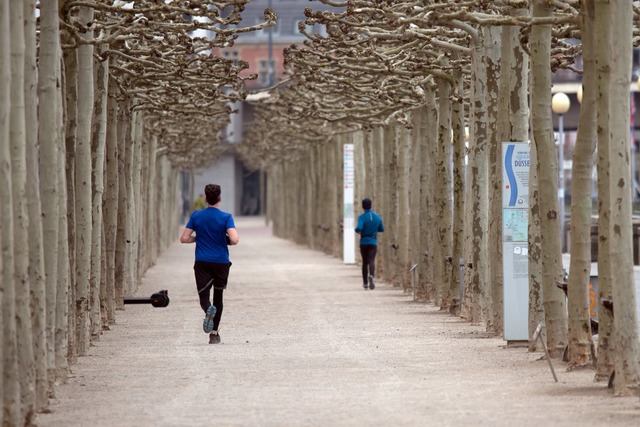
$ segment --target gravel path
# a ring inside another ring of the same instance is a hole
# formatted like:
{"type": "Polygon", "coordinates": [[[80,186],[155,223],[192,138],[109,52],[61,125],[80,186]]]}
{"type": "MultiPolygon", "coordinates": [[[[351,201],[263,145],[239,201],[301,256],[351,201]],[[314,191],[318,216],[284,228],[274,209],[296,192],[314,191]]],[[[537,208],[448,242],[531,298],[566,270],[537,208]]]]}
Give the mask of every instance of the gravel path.
{"type": "Polygon", "coordinates": [[[605,384],[594,384],[592,371],[567,372],[563,363],[554,360],[559,383],[554,382],[546,360],[521,348],[506,348],[503,339],[487,338],[482,328],[440,312],[429,304],[417,303],[397,288],[380,283],[374,292],[361,289],[358,266],[346,266],[340,260],[271,236],[262,219],[237,218],[241,244],[231,248],[232,267],[220,330],[222,344],[210,345],[201,327],[203,314],[199,308],[192,269],[194,246],[175,243],[159,259],[157,265],[147,272],[137,294],[142,297],[166,288],[172,301],[166,309],[134,304],[117,313],[117,322],[73,368],[67,384],[58,386],[48,414],[37,415],[37,426],[363,426],[372,425],[407,426],[429,425],[452,426],[637,426],[640,422],[640,399],[612,397],[605,384]]]}

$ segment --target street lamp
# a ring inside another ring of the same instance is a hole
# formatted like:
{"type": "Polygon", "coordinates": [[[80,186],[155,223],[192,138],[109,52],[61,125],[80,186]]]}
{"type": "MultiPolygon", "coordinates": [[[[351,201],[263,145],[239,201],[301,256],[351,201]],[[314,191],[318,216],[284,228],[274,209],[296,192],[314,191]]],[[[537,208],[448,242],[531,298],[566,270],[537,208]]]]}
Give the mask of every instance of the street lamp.
{"type": "Polygon", "coordinates": [[[560,92],[553,95],[552,100],[552,111],[558,115],[559,157],[559,177],[558,194],[560,214],[561,236],[561,243],[562,251],[564,251],[565,245],[565,197],[564,162],[564,136],[563,115],[569,111],[571,103],[569,97],[564,93],[560,92]]]}

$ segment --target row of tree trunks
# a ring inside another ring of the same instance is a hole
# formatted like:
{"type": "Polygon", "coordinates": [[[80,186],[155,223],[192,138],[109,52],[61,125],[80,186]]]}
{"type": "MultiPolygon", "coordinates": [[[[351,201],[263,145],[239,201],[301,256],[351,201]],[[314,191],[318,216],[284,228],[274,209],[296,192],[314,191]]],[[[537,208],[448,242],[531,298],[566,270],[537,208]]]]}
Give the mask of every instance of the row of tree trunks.
{"type": "Polygon", "coordinates": [[[529,349],[534,352],[538,347],[531,339],[538,324],[544,321],[547,344],[553,357],[558,357],[568,348],[569,369],[592,365],[592,342],[586,293],[590,267],[591,175],[594,146],[598,143],[600,298],[613,299],[621,309],[614,318],[602,305],[599,310],[601,322],[596,379],[606,379],[616,367],[616,394],[627,394],[637,389],[639,382],[637,320],[633,282],[632,254],[629,116],[629,77],[633,13],[629,2],[582,0],[579,18],[583,44],[585,96],[573,164],[571,264],[567,300],[556,284],[564,279],[558,203],[558,161],[551,118],[551,55],[553,4],[543,0],[531,1],[531,16],[539,21],[529,29],[528,56],[523,52],[519,28],[506,24],[503,28],[452,24],[468,33],[472,41],[470,89],[466,116],[461,98],[465,94],[461,74],[449,79],[435,78],[425,92],[423,103],[411,112],[412,130],[395,121],[396,111],[386,126],[356,133],[313,148],[317,162],[301,168],[312,185],[294,187],[303,177],[286,163],[278,164],[269,174],[273,189],[297,188],[297,192],[310,188],[327,196],[317,203],[318,198],[299,194],[293,199],[309,201],[323,214],[313,219],[310,214],[300,215],[292,200],[282,205],[273,217],[274,230],[286,230],[295,211],[296,228],[309,226],[301,222],[323,218],[326,232],[297,240],[339,255],[340,234],[333,221],[339,221],[341,181],[326,171],[340,171],[339,150],[344,142],[355,142],[357,198],[368,197],[374,199],[374,209],[382,214],[386,228],[379,245],[378,277],[409,292],[412,277],[406,273],[417,262],[415,290],[417,299],[427,300],[474,323],[485,324],[490,334],[503,334],[502,217],[500,158],[503,142],[528,140],[531,127],[531,167],[529,179],[529,349]],[[464,284],[460,298],[458,262],[464,261],[464,284]],[[469,151],[465,154],[464,121],[469,123],[469,151]]]}
{"type": "MultiPolygon", "coordinates": [[[[57,1],[40,4],[40,44],[36,50],[35,2],[17,1],[0,3],[0,200],[0,339],[1,399],[0,425],[29,425],[34,414],[47,406],[57,381],[63,381],[71,363],[87,352],[92,341],[98,339],[105,328],[116,321],[116,308],[123,308],[123,296],[133,294],[144,271],[154,263],[159,253],[175,240],[179,228],[178,171],[159,147],[158,137],[149,131],[142,111],[131,111],[132,102],[110,85],[107,47],[87,45],[62,52],[57,1]]],[[[92,11],[81,11],[79,18],[89,23],[92,11]]]]}

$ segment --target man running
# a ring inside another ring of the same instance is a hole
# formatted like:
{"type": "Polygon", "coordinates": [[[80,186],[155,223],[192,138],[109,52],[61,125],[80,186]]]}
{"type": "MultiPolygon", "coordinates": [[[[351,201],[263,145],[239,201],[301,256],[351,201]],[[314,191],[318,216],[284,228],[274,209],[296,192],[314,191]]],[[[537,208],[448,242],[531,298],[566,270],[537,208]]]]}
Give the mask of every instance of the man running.
{"type": "Polygon", "coordinates": [[[223,308],[223,292],[227,285],[230,265],[228,245],[237,245],[240,239],[231,214],[222,211],[218,208],[221,201],[221,187],[216,184],[207,184],[205,188],[207,208],[193,212],[180,238],[181,243],[196,243],[194,273],[201,307],[205,313],[203,324],[203,331],[209,334],[209,344],[220,344],[219,326],[223,308]],[[213,305],[210,300],[211,290],[213,288],[213,305]]]}
{"type": "Polygon", "coordinates": [[[360,248],[362,259],[362,269],[363,285],[364,289],[375,289],[375,260],[377,252],[377,233],[384,231],[383,223],[379,214],[371,210],[372,204],[371,199],[365,198],[362,202],[362,207],[365,211],[358,218],[358,222],[355,231],[361,235],[360,240],[360,248]]]}

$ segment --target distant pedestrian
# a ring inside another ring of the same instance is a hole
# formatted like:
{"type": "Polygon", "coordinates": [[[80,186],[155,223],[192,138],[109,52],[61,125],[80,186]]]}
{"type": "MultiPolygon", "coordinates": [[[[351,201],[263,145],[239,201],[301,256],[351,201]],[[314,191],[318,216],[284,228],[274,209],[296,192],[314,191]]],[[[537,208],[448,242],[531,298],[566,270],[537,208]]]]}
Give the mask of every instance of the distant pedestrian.
{"type": "Polygon", "coordinates": [[[221,201],[221,186],[214,184],[209,184],[204,187],[208,206],[204,209],[193,212],[180,238],[181,243],[196,243],[194,273],[201,307],[205,314],[203,325],[204,332],[209,334],[209,344],[216,344],[220,342],[219,328],[223,307],[223,292],[226,288],[231,264],[229,257],[228,245],[237,245],[240,239],[231,214],[222,211],[218,208],[221,201]],[[213,287],[213,305],[209,298],[213,287]]]}
{"type": "Polygon", "coordinates": [[[372,203],[370,199],[366,198],[362,200],[362,207],[364,211],[358,218],[358,222],[355,231],[360,234],[360,248],[362,259],[362,271],[363,285],[364,289],[375,289],[375,260],[377,253],[377,233],[385,231],[380,215],[372,210],[372,203]]]}
{"type": "Polygon", "coordinates": [[[206,201],[204,194],[200,194],[194,203],[194,209],[197,210],[201,210],[207,208],[206,201]]]}

